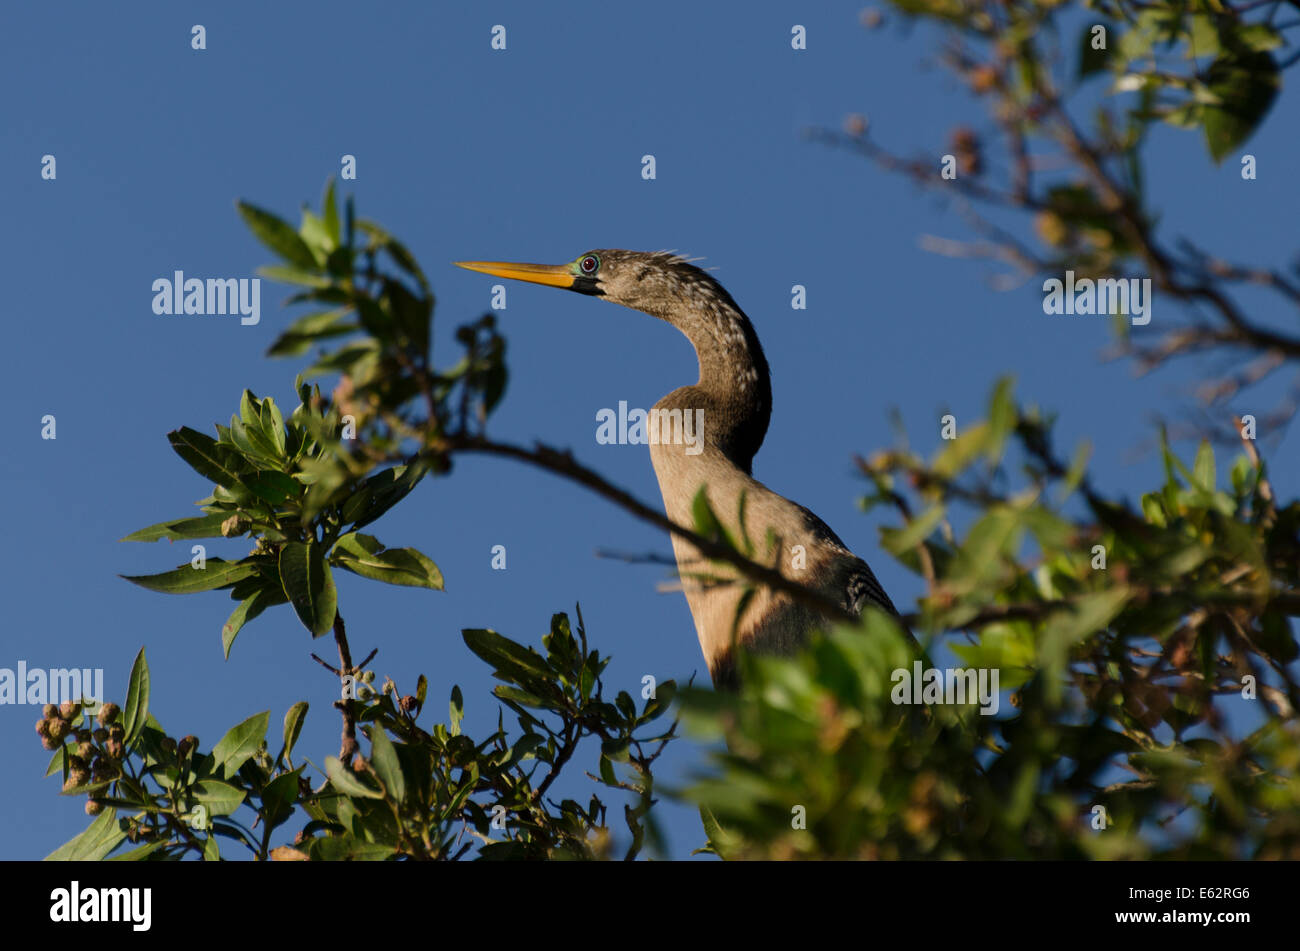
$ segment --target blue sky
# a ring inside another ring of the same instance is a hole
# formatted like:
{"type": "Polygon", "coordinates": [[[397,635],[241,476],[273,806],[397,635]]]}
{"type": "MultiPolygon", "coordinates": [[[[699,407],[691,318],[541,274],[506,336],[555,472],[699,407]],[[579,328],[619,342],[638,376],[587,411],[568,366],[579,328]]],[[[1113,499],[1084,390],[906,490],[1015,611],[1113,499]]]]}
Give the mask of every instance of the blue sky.
{"type": "MultiPolygon", "coordinates": [[[[317,762],[338,749],[337,684],[307,656],[320,650],[286,607],[264,615],[243,631],[226,663],[219,630],[232,605],[224,592],[175,598],[143,591],[117,577],[166,570],[188,559],[187,547],[117,543],[140,526],[189,514],[210,488],[172,453],[164,434],[183,424],[208,432],[234,412],[244,386],[292,408],[292,378],[302,363],[263,356],[286,319],[282,287],[263,281],[261,323],[153,315],[151,283],[180,269],[193,276],[247,277],[270,260],[233,209],[241,198],[293,218],[352,153],[359,178],[340,185],[416,254],[438,293],[435,355],[441,365],[455,359],[454,328],[487,310],[492,280],[451,266],[463,258],[565,262],[591,247],[671,248],[702,257],[753,320],[773,370],[774,416],[754,475],[817,512],[875,571],[904,611],[921,585],[878,550],[875,515],[860,515],[851,457],[891,443],[888,407],[900,408],[915,446],[933,449],[942,412],[977,419],[997,375],[1014,372],[1020,397],[1060,412],[1060,446],[1091,438],[1098,484],[1133,496],[1156,481],[1158,460],[1134,452],[1198,372],[1192,367],[1136,380],[1127,364],[1098,361],[1109,340],[1106,321],[1045,317],[1038,285],[991,291],[986,264],[938,257],[918,248],[918,235],[968,236],[939,201],[857,157],[805,141],[802,131],[866,112],[876,138],[897,151],[940,153],[953,124],[989,129],[966,92],[934,67],[928,32],[861,28],[858,3],[636,4],[347,5],[333,0],[307,5],[8,5],[0,18],[0,83],[9,91],[0,152],[8,304],[3,402],[11,427],[0,469],[7,506],[1,667],[104,667],[109,697],[122,698],[132,657],[145,645],[153,675],[153,712],[172,734],[197,733],[206,749],[233,723],[269,707],[274,731],[295,700],[313,704],[299,748],[317,762]],[[790,310],[790,285],[807,286],[808,310],[790,310]],[[793,23],[807,26],[808,50],[790,49],[793,23]],[[492,25],[507,27],[507,50],[489,49],[492,25]],[[206,26],[207,50],[190,49],[192,24],[206,26]],[[40,179],[42,155],[57,157],[57,180],[40,179]],[[39,438],[44,415],[57,417],[57,441],[39,438]],[[656,156],[657,180],[642,181],[640,158],[656,156]]],[[[454,683],[464,688],[471,733],[496,721],[490,674],[464,647],[459,629],[485,626],[537,645],[551,615],[581,602],[590,638],[613,659],[607,687],[634,691],[643,676],[708,679],[683,597],[654,591],[665,570],[594,557],[596,549],[669,553],[664,535],[568,483],[500,459],[462,458],[450,477],[430,481],[372,529],[387,545],[420,547],[443,568],[446,593],[394,588],[337,573],[354,655],[380,647],[375,667],[409,691],[424,671],[436,716],[454,683]],[[490,570],[491,547],[506,545],[508,570],[490,570]]],[[[510,386],[489,430],[503,440],[557,444],[656,506],[660,498],[645,447],[597,445],[595,413],[622,400],[642,408],[696,376],[687,341],[656,320],[580,296],[512,283],[501,326],[509,341],[510,386]]],[[[1260,179],[1243,183],[1233,158],[1215,168],[1195,135],[1163,127],[1154,133],[1146,169],[1165,234],[1193,234],[1237,261],[1282,265],[1296,242],[1295,101],[1284,96],[1248,150],[1260,157],[1260,179]]],[[[86,825],[81,798],[60,798],[32,728],[39,710],[0,706],[0,731],[10,764],[0,788],[0,858],[41,858],[86,825]]],[[[703,841],[693,809],[664,804],[672,855],[682,857],[703,841]]],[[[1294,494],[1295,438],[1263,433],[1282,497],[1294,494]]],[[[684,741],[665,757],[663,779],[680,780],[701,763],[700,747],[684,741]]],[[[212,545],[211,553],[239,558],[243,541],[212,545]]],[[[1174,314],[1157,298],[1152,330],[1174,314]]],[[[1267,411],[1269,392],[1235,411],[1267,411]]]]}

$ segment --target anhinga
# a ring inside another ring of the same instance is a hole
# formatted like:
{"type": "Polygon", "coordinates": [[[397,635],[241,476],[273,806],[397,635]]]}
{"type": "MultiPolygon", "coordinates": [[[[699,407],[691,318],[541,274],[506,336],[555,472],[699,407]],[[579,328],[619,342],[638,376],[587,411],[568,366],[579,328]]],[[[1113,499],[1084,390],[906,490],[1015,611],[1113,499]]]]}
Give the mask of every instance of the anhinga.
{"type": "MultiPolygon", "coordinates": [[[[818,592],[856,616],[871,602],[896,616],[896,610],[866,562],[854,555],[815,514],[768,489],[751,476],[753,458],[764,440],[772,409],[769,368],[751,322],[725,289],[710,275],[673,253],[604,249],[589,251],[568,264],[556,266],[498,262],[457,262],[461,267],[501,277],[558,287],[602,298],[651,315],[676,326],[694,345],[699,364],[699,382],[674,390],[655,404],[654,411],[680,411],[704,422],[697,446],[662,438],[650,443],[651,456],[669,519],[687,528],[694,524],[693,501],[704,486],[711,508],[732,539],[748,538],[756,547],[753,559],[773,565],[778,545],[780,573],[818,592]]],[[[825,625],[825,616],[783,593],[760,587],[736,617],[745,586],[727,582],[729,566],[711,565],[692,544],[673,534],[672,544],[703,652],[715,686],[735,686],[736,670],[733,643],[755,652],[790,653],[803,642],[812,628],[825,625]],[[707,572],[708,581],[694,580],[707,572]]]]}

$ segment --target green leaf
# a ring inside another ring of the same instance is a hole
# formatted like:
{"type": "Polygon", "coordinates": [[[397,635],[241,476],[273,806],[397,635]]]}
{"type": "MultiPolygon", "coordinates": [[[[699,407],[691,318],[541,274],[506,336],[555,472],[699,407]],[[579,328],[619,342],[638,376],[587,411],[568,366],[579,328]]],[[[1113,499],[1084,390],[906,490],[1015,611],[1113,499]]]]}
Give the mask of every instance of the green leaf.
{"type": "Polygon", "coordinates": [[[334,789],[346,796],[377,799],[383,799],[383,793],[366,785],[346,768],[337,757],[329,756],[325,760],[325,771],[334,789]]]}
{"type": "Polygon", "coordinates": [[[239,485],[240,477],[247,469],[246,464],[231,450],[221,446],[211,437],[187,427],[183,427],[168,434],[168,440],[177,454],[201,475],[224,488],[231,489],[239,485]]]}
{"type": "Polygon", "coordinates": [[[630,695],[625,691],[619,691],[615,701],[615,705],[626,721],[630,724],[635,723],[637,717],[635,705],[630,695]]]}
{"type": "Polygon", "coordinates": [[[1217,56],[1221,49],[1218,28],[1213,17],[1206,13],[1194,13],[1188,19],[1187,58],[1217,56]]]}
{"type": "Polygon", "coordinates": [[[287,461],[285,423],[281,411],[272,398],[266,397],[261,401],[260,414],[261,430],[269,436],[276,450],[276,458],[281,461],[287,461]]]}
{"type": "Polygon", "coordinates": [[[477,655],[490,664],[516,666],[536,675],[549,678],[553,672],[542,656],[534,650],[523,646],[489,629],[464,629],[461,634],[467,645],[477,655]]]}
{"type": "Polygon", "coordinates": [[[229,513],[219,512],[198,517],[162,522],[146,527],[120,539],[123,542],[152,542],[165,539],[174,541],[190,539],[222,537],[221,526],[224,521],[229,518],[229,513]]]}
{"type": "Polygon", "coordinates": [[[706,847],[697,850],[692,854],[699,853],[715,854],[725,859],[740,843],[722,827],[711,810],[707,806],[699,805],[699,812],[706,836],[706,847]]]}
{"type": "Polygon", "coordinates": [[[618,782],[616,774],[614,771],[612,762],[608,757],[601,755],[599,759],[599,771],[602,782],[611,787],[618,788],[618,782]]]}
{"type": "Polygon", "coordinates": [[[1013,555],[1018,546],[1022,531],[1020,513],[1006,506],[999,506],[990,509],[972,525],[952,567],[950,575],[954,591],[970,591],[996,577],[1003,570],[1007,556],[1013,555]]]}
{"type": "Polygon", "coordinates": [[[882,546],[892,554],[899,555],[924,541],[942,521],[946,513],[946,507],[941,503],[933,505],[903,528],[898,530],[881,528],[882,546]]]}
{"type": "Polygon", "coordinates": [[[611,760],[619,762],[625,762],[629,760],[630,739],[626,737],[611,737],[610,739],[602,741],[601,748],[602,756],[611,760]]]}
{"type": "Polygon", "coordinates": [[[405,336],[411,350],[422,355],[428,352],[429,328],[433,310],[433,301],[430,296],[416,297],[402,284],[390,281],[386,292],[390,307],[398,330],[405,336]]]}
{"type": "Polygon", "coordinates": [[[1231,472],[1231,481],[1235,492],[1240,496],[1245,496],[1254,489],[1257,470],[1245,455],[1240,455],[1234,462],[1231,472]]]}
{"type": "Polygon", "coordinates": [[[142,861],[147,859],[153,853],[165,847],[170,843],[162,837],[123,853],[109,857],[108,861],[120,862],[142,861]]]}
{"type": "Polygon", "coordinates": [[[1063,662],[1066,651],[1075,644],[1106,627],[1123,608],[1132,594],[1126,586],[1119,586],[1110,589],[1085,595],[1078,599],[1072,611],[1057,614],[1049,621],[1043,633],[1040,654],[1044,666],[1063,662]]]}
{"type": "Polygon", "coordinates": [[[359,839],[350,832],[339,835],[312,837],[305,848],[312,860],[329,862],[342,861],[381,861],[393,855],[395,851],[393,846],[359,839]]]}
{"type": "MultiPolygon", "coordinates": [[[[254,465],[260,459],[274,466],[281,466],[287,461],[284,451],[284,437],[281,420],[277,427],[278,412],[273,412],[274,404],[269,398],[258,402],[249,391],[245,390],[241,403],[239,417],[231,417],[231,437],[237,447],[243,452],[254,456],[254,465]]],[[[265,470],[266,464],[257,467],[265,470]]]]}
{"type": "Polygon", "coordinates": [[[1022,513],[1023,522],[1033,534],[1043,552],[1051,552],[1066,548],[1075,534],[1075,527],[1067,520],[1059,516],[1049,509],[1038,506],[1031,506],[1022,513]]]}
{"type": "Polygon", "coordinates": [[[262,470],[243,477],[242,482],[254,495],[275,506],[281,505],[291,498],[296,498],[304,493],[306,487],[286,473],[272,470],[262,470]]]}
{"type": "Polygon", "coordinates": [[[329,252],[334,249],[334,243],[323,220],[305,207],[301,214],[302,219],[299,234],[313,251],[319,263],[323,264],[329,252]]]}
{"type": "Polygon", "coordinates": [[[382,305],[372,297],[359,295],[355,302],[357,316],[364,330],[375,339],[376,345],[380,340],[386,344],[391,343],[394,320],[390,307],[382,305]]]}
{"type": "Polygon", "coordinates": [[[269,826],[273,828],[283,823],[292,815],[293,805],[298,801],[301,768],[279,775],[267,784],[260,795],[269,826]]]}
{"type": "Polygon", "coordinates": [[[1036,654],[1033,635],[1025,625],[995,623],[981,629],[978,644],[952,644],[952,650],[968,667],[998,669],[1001,673],[1000,679],[1001,689],[1013,689],[1032,677],[1036,654]]]}
{"type": "Polygon", "coordinates": [[[322,201],[322,207],[323,221],[326,232],[334,245],[340,244],[342,239],[336,198],[335,183],[332,176],[328,179],[325,192],[322,201]]]}
{"type": "Polygon", "coordinates": [[[1204,134],[1208,150],[1216,163],[1220,162],[1251,136],[1271,107],[1280,87],[1280,75],[1274,58],[1267,52],[1235,52],[1217,58],[1207,73],[1206,84],[1219,101],[1217,105],[1205,105],[1204,110],[1204,134]]]}
{"type": "Polygon", "coordinates": [[[367,578],[397,585],[414,586],[443,590],[443,579],[439,569],[431,559],[413,548],[387,549],[374,537],[353,532],[340,538],[333,549],[331,563],[367,578]]]}
{"type": "Polygon", "coordinates": [[[352,310],[346,307],[310,314],[297,320],[278,337],[268,351],[268,356],[296,356],[306,352],[314,342],[325,340],[355,332],[360,325],[347,319],[352,310]]]}
{"type": "Polygon", "coordinates": [[[1152,48],[1157,41],[1169,42],[1174,36],[1174,31],[1179,26],[1180,15],[1165,8],[1149,8],[1138,14],[1134,27],[1119,35],[1117,50],[1128,61],[1145,58],[1151,55],[1152,48]]]}
{"type": "Polygon", "coordinates": [[[695,495],[692,504],[692,514],[696,533],[706,538],[723,543],[731,549],[736,550],[736,545],[714,512],[708,498],[706,487],[702,486],[695,495]]]}
{"type": "Polygon", "coordinates": [[[123,744],[129,748],[144,727],[147,720],[150,695],[150,675],[145,654],[145,650],[142,646],[135,659],[128,680],[128,690],[124,706],[121,714],[124,733],[123,744]]]}
{"type": "Polygon", "coordinates": [[[287,599],[280,587],[269,581],[264,586],[242,600],[227,619],[222,629],[223,656],[228,659],[233,642],[244,625],[255,618],[268,608],[279,604],[286,603],[287,599]]]}
{"type": "Polygon", "coordinates": [[[46,857],[45,861],[98,861],[104,859],[126,836],[126,831],[120,828],[116,816],[116,810],[109,808],[103,811],[85,830],[46,857]]]}
{"type": "Polygon", "coordinates": [[[659,717],[669,709],[677,693],[677,685],[675,681],[670,679],[658,684],[653,697],[647,700],[643,711],[637,723],[648,723],[659,717]]]}
{"type": "Polygon", "coordinates": [[[517,704],[538,709],[551,709],[555,704],[532,693],[507,684],[503,684],[495,687],[493,691],[494,695],[504,700],[511,701],[517,704]]]}
{"type": "Polygon", "coordinates": [[[344,484],[349,481],[351,475],[338,457],[332,453],[321,457],[304,459],[300,464],[299,480],[309,487],[307,495],[301,504],[300,521],[311,521],[325,506],[337,503],[336,495],[344,484]]]}
{"type": "Polygon", "coordinates": [[[1162,495],[1158,493],[1145,493],[1141,499],[1141,505],[1144,516],[1148,522],[1162,528],[1166,527],[1167,521],[1162,495]]]}
{"type": "Polygon", "coordinates": [[[1087,464],[1091,457],[1092,447],[1090,442],[1085,439],[1077,447],[1066,474],[1062,481],[1057,499],[1058,504],[1063,503],[1076,489],[1081,483],[1086,472],[1087,464]]]}
{"type": "Polygon", "coordinates": [[[320,289],[328,288],[333,286],[333,281],[328,277],[294,267],[276,266],[263,266],[256,269],[256,273],[260,276],[281,283],[299,286],[305,286],[320,289]]]}
{"type": "Polygon", "coordinates": [[[1204,105],[1196,102],[1188,102],[1176,107],[1160,112],[1160,118],[1166,123],[1175,127],[1187,130],[1199,128],[1204,121],[1204,105]]]}
{"type": "Polygon", "coordinates": [[[226,586],[253,575],[257,567],[246,559],[239,562],[228,562],[220,559],[212,558],[205,561],[205,568],[199,569],[187,564],[170,571],[152,575],[138,576],[120,576],[132,583],[153,591],[172,594],[185,594],[213,590],[226,586]]]}
{"type": "Polygon", "coordinates": [[[253,392],[246,387],[241,394],[239,410],[239,417],[246,425],[256,428],[260,423],[260,402],[253,392]]]}
{"type": "Polygon", "coordinates": [[[337,611],[337,592],[328,565],[323,558],[321,545],[313,540],[307,543],[290,542],[282,546],[279,557],[279,571],[285,594],[303,623],[315,638],[331,631],[337,611]]]}
{"type": "Polygon", "coordinates": [[[237,203],[238,211],[254,234],[267,248],[297,267],[311,271],[317,269],[318,265],[315,257],[306,243],[292,226],[272,213],[242,201],[237,203]]]}
{"type": "Polygon", "coordinates": [[[966,469],[969,464],[988,448],[991,432],[989,424],[984,421],[980,421],[961,431],[953,440],[944,440],[944,446],[935,454],[932,467],[938,475],[950,478],[954,477],[966,469]]]}
{"type": "Polygon", "coordinates": [[[461,808],[472,792],[479,779],[479,766],[477,761],[471,763],[469,767],[462,776],[462,782],[452,795],[444,812],[444,816],[454,818],[458,816],[461,808]]]}
{"type": "Polygon", "coordinates": [[[415,278],[422,290],[428,291],[427,280],[414,258],[406,248],[383,228],[374,222],[367,220],[359,220],[356,224],[371,240],[375,245],[388,251],[397,266],[415,278]]]}
{"type": "Polygon", "coordinates": [[[398,266],[400,268],[416,279],[417,283],[421,289],[427,292],[429,288],[429,284],[422,270],[418,265],[415,258],[401,242],[391,236],[386,243],[385,248],[398,266]]]}
{"type": "Polygon", "coordinates": [[[283,726],[283,747],[277,758],[277,764],[290,761],[293,749],[301,732],[303,724],[309,709],[309,704],[304,701],[298,701],[288,710],[285,716],[283,726]]]}
{"type": "Polygon", "coordinates": [[[363,360],[375,361],[380,348],[379,342],[374,339],[365,339],[347,345],[332,353],[324,355],[302,373],[304,377],[312,378],[335,373],[349,373],[355,375],[356,366],[363,360]]]}
{"type": "Polygon", "coordinates": [[[525,733],[519,737],[511,749],[509,764],[517,764],[534,755],[538,748],[545,745],[547,739],[539,733],[525,733]]]}
{"type": "Polygon", "coordinates": [[[376,723],[366,728],[366,735],[371,741],[371,763],[391,798],[400,804],[405,797],[405,781],[395,748],[381,726],[376,723]]]}
{"type": "Polygon", "coordinates": [[[1213,493],[1215,489],[1216,477],[1216,470],[1213,450],[1207,440],[1203,440],[1198,449],[1193,468],[1193,483],[1207,493],[1213,493]]]}
{"type": "Polygon", "coordinates": [[[1282,45],[1283,39],[1281,35],[1274,27],[1267,23],[1257,23],[1253,24],[1238,24],[1235,31],[1235,38],[1240,44],[1249,49],[1260,52],[1276,49],[1282,45]]]}
{"type": "Polygon", "coordinates": [[[1003,376],[998,380],[991,398],[989,414],[990,438],[986,454],[988,461],[994,463],[1000,459],[1006,438],[1015,427],[1018,413],[1012,395],[1014,380],[1011,376],[1003,376]]]}
{"type": "Polygon", "coordinates": [[[390,468],[367,479],[342,505],[342,518],[345,523],[352,522],[354,530],[374,522],[406,496],[419,482],[428,471],[429,466],[426,461],[420,460],[408,465],[390,468]]]}
{"type": "Polygon", "coordinates": [[[209,779],[200,781],[192,788],[193,795],[198,802],[204,805],[212,816],[233,814],[244,801],[246,794],[243,790],[224,782],[209,779]]]}
{"type": "Polygon", "coordinates": [[[230,729],[212,749],[213,769],[216,775],[231,779],[248,759],[255,754],[265,738],[269,722],[269,710],[252,716],[230,729]]]}
{"type": "Polygon", "coordinates": [[[449,703],[449,731],[453,736],[460,735],[460,726],[464,713],[464,702],[461,690],[458,685],[453,685],[449,703]]]}

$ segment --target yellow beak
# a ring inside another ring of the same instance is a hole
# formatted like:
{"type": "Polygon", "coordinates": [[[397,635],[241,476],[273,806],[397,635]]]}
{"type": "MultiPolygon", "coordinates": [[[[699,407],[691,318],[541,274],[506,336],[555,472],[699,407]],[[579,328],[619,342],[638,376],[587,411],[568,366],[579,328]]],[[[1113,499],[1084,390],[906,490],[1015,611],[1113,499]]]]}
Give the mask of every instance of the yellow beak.
{"type": "Polygon", "coordinates": [[[572,288],[576,279],[568,265],[545,265],[522,263],[466,261],[454,263],[459,267],[500,277],[519,280],[561,288],[572,288]]]}

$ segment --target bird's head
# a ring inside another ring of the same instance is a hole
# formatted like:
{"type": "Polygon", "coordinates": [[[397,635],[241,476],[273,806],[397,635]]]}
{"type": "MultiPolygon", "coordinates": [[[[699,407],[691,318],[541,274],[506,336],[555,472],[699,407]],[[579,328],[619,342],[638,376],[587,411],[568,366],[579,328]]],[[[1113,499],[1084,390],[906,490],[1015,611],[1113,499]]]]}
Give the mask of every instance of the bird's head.
{"type": "Polygon", "coordinates": [[[672,305],[683,300],[724,299],[734,307],[726,291],[710,276],[684,258],[668,252],[641,252],[616,249],[589,250],[569,263],[558,265],[474,261],[456,262],[457,266],[491,275],[561,288],[598,297],[666,319],[672,305]]]}
{"type": "Polygon", "coordinates": [[[749,474],[752,460],[762,443],[771,413],[771,386],[768,366],[753,326],[729,294],[712,276],[678,255],[667,252],[640,252],[615,249],[590,250],[567,264],[551,265],[499,262],[456,262],[460,267],[500,277],[526,281],[593,295],[654,316],[681,330],[695,348],[700,367],[700,383],[676,390],[661,401],[686,401],[682,408],[702,408],[701,400],[708,402],[711,424],[709,439],[739,468],[749,474]]]}

